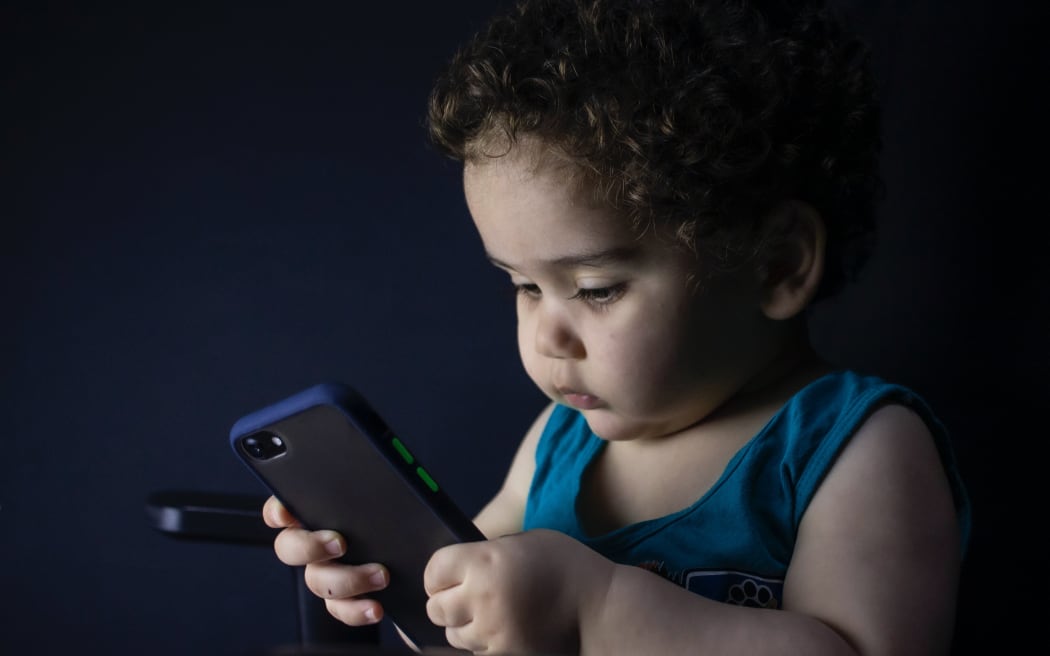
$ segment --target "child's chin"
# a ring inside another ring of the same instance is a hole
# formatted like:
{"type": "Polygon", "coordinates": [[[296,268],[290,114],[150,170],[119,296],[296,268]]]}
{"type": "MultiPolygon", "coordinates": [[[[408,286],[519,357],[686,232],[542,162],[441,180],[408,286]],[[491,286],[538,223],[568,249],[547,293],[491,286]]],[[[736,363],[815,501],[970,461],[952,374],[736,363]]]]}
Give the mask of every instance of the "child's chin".
{"type": "Polygon", "coordinates": [[[628,441],[636,438],[638,433],[629,429],[623,420],[606,408],[581,411],[591,431],[604,440],[609,441],[628,441]]]}

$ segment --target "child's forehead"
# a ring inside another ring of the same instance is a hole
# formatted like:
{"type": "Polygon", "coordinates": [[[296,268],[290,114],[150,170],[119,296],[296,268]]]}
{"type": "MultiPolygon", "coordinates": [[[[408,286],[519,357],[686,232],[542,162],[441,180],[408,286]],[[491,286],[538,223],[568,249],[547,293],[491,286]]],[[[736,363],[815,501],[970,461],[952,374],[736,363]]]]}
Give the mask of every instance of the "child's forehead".
{"type": "Polygon", "coordinates": [[[533,159],[510,155],[482,162],[468,163],[464,169],[464,191],[475,220],[495,218],[506,221],[526,222],[537,228],[544,225],[547,229],[566,228],[571,224],[604,233],[633,234],[630,219],[621,212],[598,199],[580,175],[563,163],[538,163],[533,159]]]}
{"type": "Polygon", "coordinates": [[[544,199],[582,210],[601,213],[617,223],[626,224],[630,222],[629,218],[607,198],[598,193],[598,185],[594,176],[588,174],[584,167],[558,151],[545,147],[542,142],[531,141],[517,144],[509,149],[494,153],[471,158],[464,163],[464,187],[468,194],[527,194],[538,190],[544,199]]]}
{"type": "MultiPolygon", "coordinates": [[[[488,139],[473,148],[474,155],[464,162],[464,187],[473,213],[496,209],[495,214],[513,222],[525,220],[534,229],[545,223],[547,228],[566,235],[600,235],[619,244],[649,242],[648,249],[681,251],[683,243],[677,236],[677,226],[651,218],[643,222],[636,219],[616,203],[616,194],[609,193],[593,170],[554,143],[534,135],[524,134],[513,138],[488,139]],[[537,210],[544,216],[536,217],[537,210]]],[[[474,216],[476,223],[485,223],[489,216],[474,216]]]]}
{"type": "Polygon", "coordinates": [[[499,159],[480,163],[468,164],[464,174],[468,205],[490,261],[504,269],[522,271],[619,268],[640,264],[648,260],[677,257],[681,246],[668,237],[660,238],[653,229],[639,231],[623,213],[599,203],[568,180],[562,167],[535,167],[532,160],[499,159]]]}

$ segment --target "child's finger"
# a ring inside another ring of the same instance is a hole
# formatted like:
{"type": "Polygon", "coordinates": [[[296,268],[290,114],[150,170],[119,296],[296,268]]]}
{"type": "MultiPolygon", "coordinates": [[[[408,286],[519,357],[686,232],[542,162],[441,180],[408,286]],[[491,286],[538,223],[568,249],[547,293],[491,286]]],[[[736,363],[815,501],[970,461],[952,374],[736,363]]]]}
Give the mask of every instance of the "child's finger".
{"type": "Polygon", "coordinates": [[[345,624],[352,626],[362,626],[374,624],[383,617],[384,612],[380,603],[371,599],[327,599],[325,603],[329,614],[345,624]]]}
{"type": "Polygon", "coordinates": [[[284,506],[275,496],[270,496],[263,505],[262,512],[262,516],[265,523],[272,528],[283,528],[295,526],[299,526],[298,522],[284,506]]]}
{"type": "Polygon", "coordinates": [[[306,567],[305,576],[305,584],[315,595],[327,599],[338,599],[356,597],[385,588],[389,581],[389,574],[383,566],[376,563],[356,566],[325,562],[312,564],[306,567]]]}
{"type": "Polygon", "coordinates": [[[346,545],[341,535],[331,530],[314,531],[298,528],[286,528],[277,535],[274,542],[274,549],[278,557],[283,563],[293,566],[301,566],[311,563],[327,561],[345,554],[346,545]]]}

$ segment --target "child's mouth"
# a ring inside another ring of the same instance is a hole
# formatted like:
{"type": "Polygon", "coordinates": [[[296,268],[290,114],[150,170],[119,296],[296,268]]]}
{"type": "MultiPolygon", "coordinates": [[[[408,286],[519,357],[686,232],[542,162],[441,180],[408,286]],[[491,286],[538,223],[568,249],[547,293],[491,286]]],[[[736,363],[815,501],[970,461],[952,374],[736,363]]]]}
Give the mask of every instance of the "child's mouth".
{"type": "Polygon", "coordinates": [[[565,403],[577,409],[584,410],[593,409],[599,407],[602,403],[601,399],[594,395],[567,390],[559,390],[565,403]]]}

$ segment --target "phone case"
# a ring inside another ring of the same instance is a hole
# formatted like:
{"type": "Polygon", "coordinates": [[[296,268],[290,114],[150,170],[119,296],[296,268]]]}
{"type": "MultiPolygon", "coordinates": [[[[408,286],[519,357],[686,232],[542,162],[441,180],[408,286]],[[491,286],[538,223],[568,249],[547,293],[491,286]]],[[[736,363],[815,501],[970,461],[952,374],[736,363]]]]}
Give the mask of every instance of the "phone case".
{"type": "Polygon", "coordinates": [[[351,564],[382,562],[390,571],[390,583],[386,589],[369,595],[382,602],[387,616],[417,647],[448,646],[443,628],[433,625],[426,614],[423,570],[433,552],[448,544],[485,539],[471,519],[464,514],[365,399],[350,386],[324,382],[241,418],[231,427],[230,444],[237,455],[306,528],[336,530],[346,538],[347,552],[341,560],[351,564]]]}

